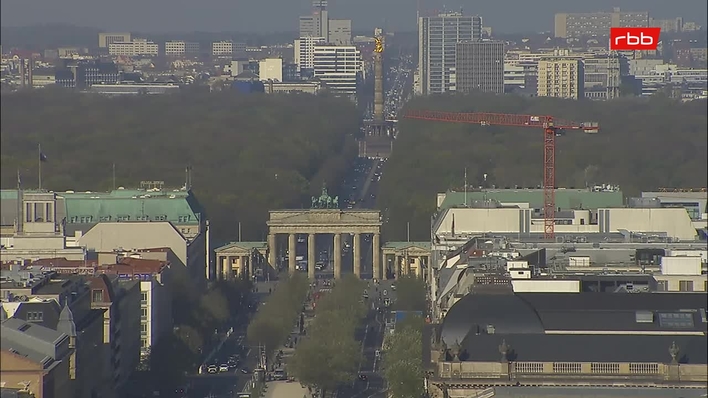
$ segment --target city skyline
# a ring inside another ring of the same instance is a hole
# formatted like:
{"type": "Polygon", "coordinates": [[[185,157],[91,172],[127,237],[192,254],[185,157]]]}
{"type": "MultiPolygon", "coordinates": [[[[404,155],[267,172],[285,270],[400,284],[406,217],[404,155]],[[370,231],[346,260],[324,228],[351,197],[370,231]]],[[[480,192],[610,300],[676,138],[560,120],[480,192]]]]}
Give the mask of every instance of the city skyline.
{"type": "MultiPolygon", "coordinates": [[[[246,0],[237,4],[223,0],[210,0],[201,3],[179,2],[183,4],[154,2],[131,4],[137,0],[127,0],[124,6],[107,13],[84,0],[66,0],[60,4],[43,0],[19,1],[2,1],[0,19],[3,27],[60,23],[93,27],[109,31],[137,31],[154,33],[196,31],[214,32],[223,31],[255,32],[260,33],[294,31],[298,29],[298,16],[310,14],[312,1],[292,1],[272,0],[264,1],[246,0]],[[154,18],[158,15],[170,14],[171,18],[154,18]],[[46,10],[42,13],[35,13],[36,8],[46,10]],[[272,13],[275,6],[280,12],[272,13]],[[137,8],[141,13],[134,13],[137,8]]],[[[497,32],[528,32],[549,31],[553,29],[553,17],[556,12],[576,12],[609,11],[614,7],[635,11],[647,11],[655,18],[670,18],[681,17],[705,26],[708,12],[708,3],[701,0],[686,0],[675,4],[659,0],[597,0],[590,4],[580,1],[540,0],[532,3],[522,3],[505,0],[477,4],[467,0],[420,0],[420,13],[425,14],[444,9],[452,11],[462,9],[469,15],[480,15],[484,17],[484,25],[493,27],[497,32]]],[[[328,8],[332,15],[342,18],[352,19],[353,30],[360,31],[382,26],[391,31],[416,31],[416,7],[411,7],[412,0],[391,0],[385,5],[370,0],[348,1],[330,1],[328,8]]]]}

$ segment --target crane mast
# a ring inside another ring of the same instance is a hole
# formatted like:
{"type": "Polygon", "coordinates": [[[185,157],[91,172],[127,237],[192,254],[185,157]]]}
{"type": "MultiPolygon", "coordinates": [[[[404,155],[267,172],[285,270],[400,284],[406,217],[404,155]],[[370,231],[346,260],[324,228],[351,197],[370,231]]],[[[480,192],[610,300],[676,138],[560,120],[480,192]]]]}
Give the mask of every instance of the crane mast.
{"type": "Polygon", "coordinates": [[[544,149],[543,163],[544,229],[544,239],[549,240],[555,239],[555,216],[556,212],[555,195],[556,184],[555,173],[555,153],[556,137],[563,134],[567,130],[580,130],[589,134],[597,133],[599,129],[598,122],[586,122],[582,123],[558,120],[551,116],[491,113],[468,113],[416,110],[408,110],[403,116],[408,119],[475,124],[486,126],[494,125],[520,127],[534,127],[543,129],[544,149]]]}

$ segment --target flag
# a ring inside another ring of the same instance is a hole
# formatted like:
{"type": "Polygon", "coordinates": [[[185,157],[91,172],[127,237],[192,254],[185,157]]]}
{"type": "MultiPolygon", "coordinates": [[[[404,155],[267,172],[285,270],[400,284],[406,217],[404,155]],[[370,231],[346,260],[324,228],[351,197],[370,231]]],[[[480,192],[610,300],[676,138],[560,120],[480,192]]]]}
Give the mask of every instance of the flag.
{"type": "Polygon", "coordinates": [[[42,152],[40,152],[39,155],[39,161],[42,162],[47,162],[47,160],[48,160],[46,155],[42,152]]]}

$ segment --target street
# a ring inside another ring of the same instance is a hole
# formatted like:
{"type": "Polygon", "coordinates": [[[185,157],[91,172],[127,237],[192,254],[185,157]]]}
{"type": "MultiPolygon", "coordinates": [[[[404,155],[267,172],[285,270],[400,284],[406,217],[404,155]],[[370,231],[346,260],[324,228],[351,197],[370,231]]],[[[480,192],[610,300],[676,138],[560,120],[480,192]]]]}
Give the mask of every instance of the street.
{"type": "MultiPolygon", "coordinates": [[[[234,332],[214,355],[206,361],[206,364],[219,366],[227,363],[230,357],[239,356],[239,363],[237,368],[222,373],[210,374],[205,370],[203,374],[195,374],[188,376],[190,388],[187,393],[188,398],[232,398],[234,393],[241,392],[252,377],[252,372],[257,366],[258,347],[251,347],[246,338],[246,334],[249,318],[239,318],[234,326],[234,332]]],[[[275,287],[276,282],[256,282],[255,291],[251,295],[253,302],[260,306],[266,299],[270,290],[275,287]]]]}

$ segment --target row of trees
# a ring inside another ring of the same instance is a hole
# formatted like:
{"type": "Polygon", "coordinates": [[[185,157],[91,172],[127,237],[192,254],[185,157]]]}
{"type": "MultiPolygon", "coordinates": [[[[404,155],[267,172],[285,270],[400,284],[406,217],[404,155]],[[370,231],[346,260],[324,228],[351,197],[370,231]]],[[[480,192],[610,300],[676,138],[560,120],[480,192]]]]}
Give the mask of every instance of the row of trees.
{"type": "Polygon", "coordinates": [[[290,276],[285,276],[279,281],[277,286],[250,323],[247,330],[247,339],[252,345],[264,345],[268,358],[284,342],[292,330],[303,309],[303,305],[308,292],[308,279],[299,272],[290,276]]]}
{"type": "Polygon", "coordinates": [[[246,316],[248,293],[251,289],[249,282],[240,280],[228,281],[220,281],[204,291],[189,280],[187,274],[177,269],[173,271],[172,286],[172,299],[174,330],[159,339],[151,348],[150,354],[142,364],[142,369],[148,371],[146,375],[152,383],[160,388],[170,390],[183,382],[185,374],[193,372],[222,336],[224,330],[234,323],[233,319],[246,316]]]}
{"type": "Polygon", "coordinates": [[[358,151],[353,136],[359,132],[359,115],[352,101],[321,95],[292,94],[284,95],[244,95],[232,90],[216,93],[187,90],[175,95],[107,97],[49,88],[2,94],[0,129],[1,188],[16,188],[19,169],[24,189],[36,188],[38,183],[38,143],[49,161],[42,171],[43,188],[51,190],[106,191],[118,186],[135,189],[141,180],[163,180],[169,188],[178,188],[185,184],[185,167],[192,166],[192,188],[211,219],[211,231],[214,242],[236,240],[240,222],[244,240],[265,240],[268,209],[309,207],[311,195],[319,195],[325,182],[334,196],[358,151]]]}
{"type": "Polygon", "coordinates": [[[425,282],[421,279],[411,276],[403,276],[396,281],[396,300],[394,304],[396,311],[409,313],[396,323],[393,335],[385,336],[384,357],[383,356],[384,373],[392,398],[410,398],[421,397],[424,391],[424,379],[422,334],[427,306],[425,282]]]}
{"type": "Polygon", "coordinates": [[[306,337],[299,343],[291,360],[288,364],[288,369],[302,384],[321,390],[323,397],[329,391],[334,391],[339,387],[353,382],[357,376],[361,356],[360,345],[355,336],[355,331],[361,324],[367,313],[367,309],[361,298],[366,287],[366,283],[351,275],[347,275],[338,281],[330,293],[323,296],[317,303],[315,319],[308,329],[306,337]]]}
{"type": "MultiPolygon", "coordinates": [[[[559,187],[583,187],[600,183],[618,184],[626,195],[636,196],[640,192],[664,187],[687,188],[704,187],[708,178],[708,130],[707,100],[699,100],[683,103],[659,95],[648,98],[631,98],[608,101],[578,101],[548,98],[526,98],[510,95],[498,96],[478,93],[434,96],[415,99],[407,104],[406,108],[456,112],[488,112],[537,115],[551,115],[563,120],[599,122],[599,134],[586,134],[572,130],[557,139],[556,162],[556,180],[559,187]]],[[[470,186],[535,187],[542,184],[543,139],[541,129],[491,126],[406,119],[402,116],[395,148],[380,182],[377,205],[384,211],[388,221],[383,230],[387,240],[403,240],[407,237],[406,225],[410,221],[410,239],[429,240],[430,217],[435,210],[435,194],[450,189],[462,190],[466,168],[470,186]]]]}

